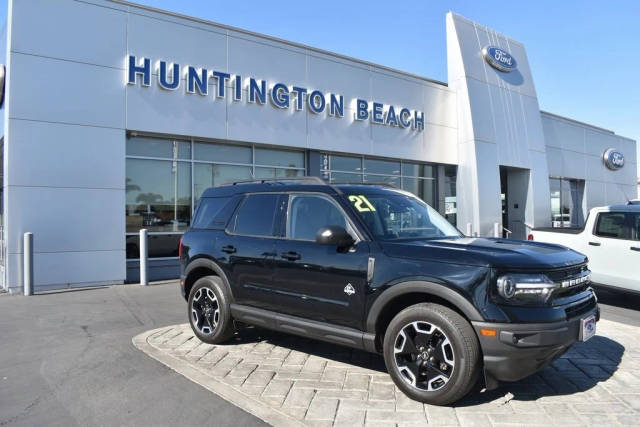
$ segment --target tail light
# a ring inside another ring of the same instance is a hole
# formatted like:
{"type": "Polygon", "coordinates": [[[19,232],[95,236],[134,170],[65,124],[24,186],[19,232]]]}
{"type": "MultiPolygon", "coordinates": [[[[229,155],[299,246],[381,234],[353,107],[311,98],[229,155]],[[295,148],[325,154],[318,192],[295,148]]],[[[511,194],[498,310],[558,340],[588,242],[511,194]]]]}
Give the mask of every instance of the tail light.
{"type": "Polygon", "coordinates": [[[180,237],[179,241],[178,254],[178,258],[181,259],[182,259],[183,241],[182,237],[180,237]]]}
{"type": "Polygon", "coordinates": [[[529,234],[527,238],[527,240],[532,241],[534,240],[534,238],[533,234],[529,234]]]}

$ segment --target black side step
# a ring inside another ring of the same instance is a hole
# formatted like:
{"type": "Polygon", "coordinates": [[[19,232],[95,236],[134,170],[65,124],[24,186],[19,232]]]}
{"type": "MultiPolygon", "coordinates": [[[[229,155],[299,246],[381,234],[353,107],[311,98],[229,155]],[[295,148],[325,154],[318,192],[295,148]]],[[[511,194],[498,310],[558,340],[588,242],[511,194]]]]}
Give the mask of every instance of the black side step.
{"type": "Polygon", "coordinates": [[[232,316],[235,320],[264,328],[292,334],[359,349],[371,352],[376,352],[375,341],[375,334],[367,333],[355,329],[302,318],[248,306],[231,303],[230,307],[232,316]]]}

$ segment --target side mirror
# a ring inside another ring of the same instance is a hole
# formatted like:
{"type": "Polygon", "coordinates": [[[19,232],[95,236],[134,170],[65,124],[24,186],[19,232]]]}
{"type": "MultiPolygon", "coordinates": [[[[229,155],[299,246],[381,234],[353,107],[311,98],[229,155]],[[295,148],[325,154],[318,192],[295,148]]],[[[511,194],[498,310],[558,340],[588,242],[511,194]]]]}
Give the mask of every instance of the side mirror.
{"type": "Polygon", "coordinates": [[[353,238],[344,228],[340,226],[333,225],[320,228],[316,235],[316,243],[324,245],[333,245],[339,248],[349,247],[355,243],[353,238]]]}

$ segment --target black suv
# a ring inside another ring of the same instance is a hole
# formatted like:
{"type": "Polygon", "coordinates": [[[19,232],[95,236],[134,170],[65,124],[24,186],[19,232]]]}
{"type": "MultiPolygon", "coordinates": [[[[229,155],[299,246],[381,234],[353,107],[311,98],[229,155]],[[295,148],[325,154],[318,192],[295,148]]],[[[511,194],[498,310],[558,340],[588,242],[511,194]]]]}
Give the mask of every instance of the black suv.
{"type": "Polygon", "coordinates": [[[585,256],[561,246],[513,240],[465,237],[428,205],[408,192],[380,185],[328,185],[318,178],[240,183],[209,189],[201,197],[191,228],[184,234],[180,248],[182,295],[188,300],[188,316],[194,332],[202,341],[213,344],[223,342],[234,334],[236,324],[249,324],[383,354],[388,371],[396,385],[413,399],[432,404],[452,403],[467,394],[482,375],[486,389],[496,388],[498,381],[515,381],[534,373],[564,353],[575,342],[593,337],[599,312],[585,256]]]}

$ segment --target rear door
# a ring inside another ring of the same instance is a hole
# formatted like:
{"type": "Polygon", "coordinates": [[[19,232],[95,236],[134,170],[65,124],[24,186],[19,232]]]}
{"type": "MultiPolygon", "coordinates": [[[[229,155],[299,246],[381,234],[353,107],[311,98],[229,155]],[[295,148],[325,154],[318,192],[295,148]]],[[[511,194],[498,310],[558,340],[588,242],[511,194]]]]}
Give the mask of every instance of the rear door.
{"type": "Polygon", "coordinates": [[[278,311],[301,317],[360,329],[362,325],[369,253],[369,243],[358,239],[357,233],[339,204],[329,196],[315,193],[290,194],[284,222],[284,236],[277,240],[274,283],[280,304],[278,311]],[[330,225],[338,225],[347,229],[358,242],[351,248],[345,249],[316,243],[315,238],[317,231],[321,228],[330,225]]]}
{"type": "Polygon", "coordinates": [[[228,224],[224,234],[220,236],[216,244],[220,257],[218,261],[225,270],[232,287],[233,294],[237,303],[272,309],[274,304],[260,289],[273,287],[273,282],[277,209],[281,200],[281,195],[272,193],[258,193],[248,195],[242,200],[228,224]]]}
{"type": "Polygon", "coordinates": [[[589,258],[589,266],[592,272],[592,278],[595,283],[629,289],[637,289],[638,263],[640,257],[636,256],[637,252],[631,250],[633,243],[631,236],[631,214],[623,212],[600,212],[596,218],[592,236],[588,238],[586,254],[589,258]]]}

